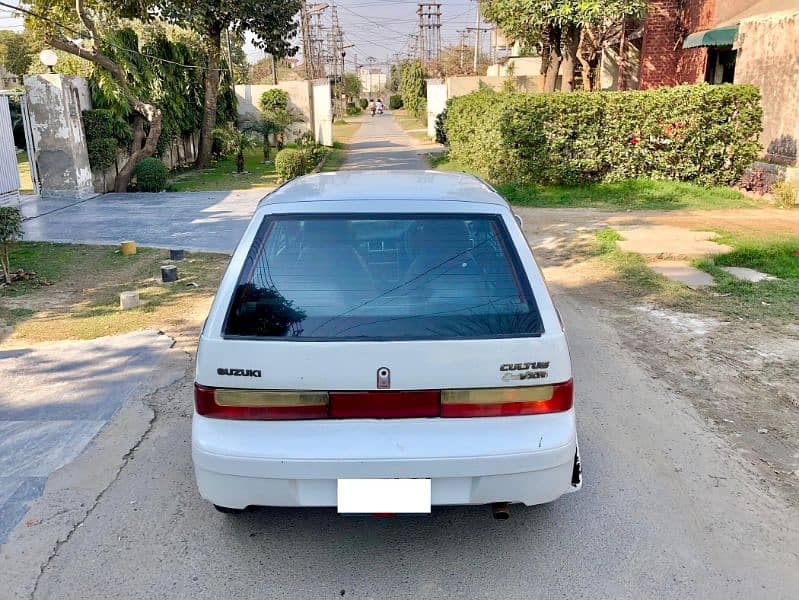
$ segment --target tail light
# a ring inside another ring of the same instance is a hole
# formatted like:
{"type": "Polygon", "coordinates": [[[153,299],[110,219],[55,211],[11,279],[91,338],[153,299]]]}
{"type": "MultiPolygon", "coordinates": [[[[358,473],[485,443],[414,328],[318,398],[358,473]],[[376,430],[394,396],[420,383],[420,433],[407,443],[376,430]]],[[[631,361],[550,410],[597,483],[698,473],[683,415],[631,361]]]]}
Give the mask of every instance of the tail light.
{"type": "Polygon", "coordinates": [[[252,420],[297,419],[315,419],[327,417],[329,401],[328,392],[293,392],[214,388],[206,387],[195,383],[195,403],[198,414],[215,418],[252,420]]]}
{"type": "Polygon", "coordinates": [[[446,390],[441,392],[441,417],[481,417],[527,415],[561,412],[571,409],[573,402],[573,382],[571,379],[561,384],[528,387],[494,388],[463,390],[446,390]]]}
{"type": "Polygon", "coordinates": [[[340,418],[486,417],[542,414],[566,411],[573,407],[573,384],[570,380],[561,384],[524,387],[450,390],[338,392],[304,391],[270,391],[205,387],[195,383],[195,401],[197,413],[210,418],[253,420],[284,420],[340,418]]]}

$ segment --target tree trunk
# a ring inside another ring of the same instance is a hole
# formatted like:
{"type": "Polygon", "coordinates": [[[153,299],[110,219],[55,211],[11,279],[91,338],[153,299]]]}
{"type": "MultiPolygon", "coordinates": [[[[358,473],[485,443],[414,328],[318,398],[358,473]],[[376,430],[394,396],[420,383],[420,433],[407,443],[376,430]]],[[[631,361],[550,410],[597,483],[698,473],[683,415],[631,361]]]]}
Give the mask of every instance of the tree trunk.
{"type": "Polygon", "coordinates": [[[564,32],[564,47],[563,70],[561,91],[566,92],[571,92],[574,88],[575,73],[576,69],[578,48],[580,40],[580,27],[576,25],[568,25],[564,32]]]}
{"type": "Polygon", "coordinates": [[[562,60],[561,43],[561,28],[553,26],[548,33],[549,53],[544,86],[544,92],[554,92],[555,90],[562,60]]]}
{"type": "Polygon", "coordinates": [[[577,57],[581,65],[582,77],[582,83],[583,91],[593,91],[593,87],[594,73],[589,62],[585,57],[586,53],[592,56],[592,48],[589,47],[590,43],[586,34],[587,27],[583,27],[581,31],[580,42],[577,53],[577,57]]]}
{"type": "Polygon", "coordinates": [[[155,152],[158,140],[160,136],[162,124],[162,115],[160,109],[154,109],[150,122],[149,131],[145,133],[144,123],[146,119],[142,116],[138,116],[134,123],[134,137],[131,147],[131,152],[126,162],[118,172],[115,183],[115,192],[126,192],[131,180],[137,163],[144,158],[152,156],[155,152]]]}
{"type": "Polygon", "coordinates": [[[204,105],[200,136],[198,155],[195,164],[196,168],[206,168],[210,162],[213,138],[212,132],[216,125],[217,97],[218,99],[220,75],[219,71],[221,50],[221,28],[213,27],[206,32],[207,67],[204,84],[204,105]]]}

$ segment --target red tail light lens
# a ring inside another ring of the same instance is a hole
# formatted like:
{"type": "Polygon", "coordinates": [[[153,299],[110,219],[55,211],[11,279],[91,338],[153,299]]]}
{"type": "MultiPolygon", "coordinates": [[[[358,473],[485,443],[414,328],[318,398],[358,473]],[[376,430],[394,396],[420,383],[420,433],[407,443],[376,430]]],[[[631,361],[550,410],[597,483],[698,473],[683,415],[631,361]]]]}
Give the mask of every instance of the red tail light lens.
{"type": "Polygon", "coordinates": [[[357,392],[330,392],[330,418],[393,418],[438,417],[440,412],[440,391],[379,391],[357,392]]]}
{"type": "Polygon", "coordinates": [[[327,417],[329,400],[327,392],[292,392],[213,388],[202,386],[195,383],[195,403],[198,414],[213,418],[255,420],[275,420],[316,419],[327,417]]]}
{"type": "Polygon", "coordinates": [[[441,395],[441,417],[480,417],[526,415],[562,412],[571,409],[573,405],[573,382],[571,379],[561,384],[527,387],[499,388],[464,390],[444,390],[441,395]]]}

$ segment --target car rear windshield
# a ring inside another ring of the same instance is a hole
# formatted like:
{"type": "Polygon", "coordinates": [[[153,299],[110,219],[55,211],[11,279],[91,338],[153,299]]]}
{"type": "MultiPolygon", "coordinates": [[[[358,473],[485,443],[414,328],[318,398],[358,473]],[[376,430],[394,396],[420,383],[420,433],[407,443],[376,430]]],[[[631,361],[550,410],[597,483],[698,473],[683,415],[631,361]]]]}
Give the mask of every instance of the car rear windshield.
{"type": "Polygon", "coordinates": [[[540,316],[528,282],[501,218],[495,215],[420,214],[416,215],[336,215],[284,215],[267,217],[261,225],[247,257],[228,311],[224,332],[226,336],[314,340],[373,339],[377,340],[436,339],[536,336],[543,332],[540,316]]]}

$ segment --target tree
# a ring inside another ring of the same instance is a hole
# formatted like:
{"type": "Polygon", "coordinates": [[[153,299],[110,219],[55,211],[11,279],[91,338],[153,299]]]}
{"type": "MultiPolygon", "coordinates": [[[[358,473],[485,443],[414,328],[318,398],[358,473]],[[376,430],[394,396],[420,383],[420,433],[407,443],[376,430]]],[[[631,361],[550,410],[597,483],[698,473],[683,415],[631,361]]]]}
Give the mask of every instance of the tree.
{"type": "Polygon", "coordinates": [[[42,36],[43,40],[52,47],[91,62],[99,68],[129,105],[136,115],[131,153],[116,177],[115,192],[126,192],[137,163],[144,158],[152,156],[156,150],[162,127],[162,113],[159,107],[143,100],[132,91],[130,82],[136,80],[136,73],[129,72],[114,54],[125,52],[114,45],[110,44],[101,36],[97,23],[113,23],[123,17],[134,17],[149,18],[143,2],[135,0],[107,3],[103,0],[90,0],[92,5],[87,5],[87,0],[75,0],[74,5],[66,0],[32,0],[32,12],[27,12],[26,26],[42,36]]]}
{"type": "Polygon", "coordinates": [[[554,91],[562,64],[562,91],[570,91],[574,89],[575,74],[584,27],[621,21],[626,18],[640,16],[646,7],[646,0],[542,0],[536,3],[525,0],[482,0],[481,7],[486,18],[498,25],[506,35],[521,42],[524,47],[540,46],[542,50],[542,68],[545,74],[544,91],[554,91]]]}
{"type": "Polygon", "coordinates": [[[19,76],[25,74],[33,61],[33,44],[30,36],[25,33],[17,33],[10,31],[0,31],[0,63],[8,72],[19,76]]]}
{"type": "Polygon", "coordinates": [[[346,97],[349,102],[360,97],[362,93],[362,83],[360,78],[354,73],[344,73],[340,86],[341,87],[341,91],[346,97]]]}
{"type": "Polygon", "coordinates": [[[298,28],[293,19],[300,7],[300,0],[238,0],[231,2],[224,0],[159,0],[161,13],[167,20],[195,30],[202,36],[207,56],[204,86],[204,105],[196,167],[203,168],[207,166],[211,157],[212,133],[216,125],[217,99],[219,91],[223,35],[229,30],[240,36],[247,32],[253,33],[253,44],[276,57],[283,57],[292,54],[295,50],[288,41],[298,28]]]}
{"type": "Polygon", "coordinates": [[[425,80],[426,76],[423,65],[418,59],[404,63],[401,75],[401,84],[400,88],[404,107],[412,116],[419,118],[425,110],[426,94],[426,85],[425,80]]]}
{"type": "Polygon", "coordinates": [[[0,252],[0,269],[6,283],[11,283],[11,271],[9,253],[9,246],[15,241],[21,238],[23,234],[22,225],[22,216],[20,210],[16,207],[6,206],[0,208],[0,244],[2,247],[2,252],[0,252]]]}
{"type": "MultiPolygon", "coordinates": [[[[473,49],[467,46],[455,45],[451,45],[442,48],[439,54],[439,57],[434,69],[437,75],[443,77],[459,75],[468,75],[472,74],[473,66],[473,49]]],[[[483,74],[491,63],[490,56],[485,53],[481,53],[479,57],[477,72],[483,74]]]]}
{"type": "MultiPolygon", "coordinates": [[[[250,66],[249,83],[256,84],[275,84],[275,77],[273,71],[273,61],[272,57],[266,57],[259,60],[250,66]]],[[[277,81],[300,80],[305,79],[305,71],[303,67],[293,67],[291,63],[285,59],[277,59],[277,81]]]]}
{"type": "Polygon", "coordinates": [[[264,92],[260,99],[261,118],[254,126],[250,125],[250,129],[259,133],[263,136],[264,146],[264,160],[269,160],[269,137],[273,135],[277,146],[277,136],[285,132],[291,124],[304,121],[303,116],[295,109],[290,107],[288,93],[280,88],[274,88],[264,92]]]}

